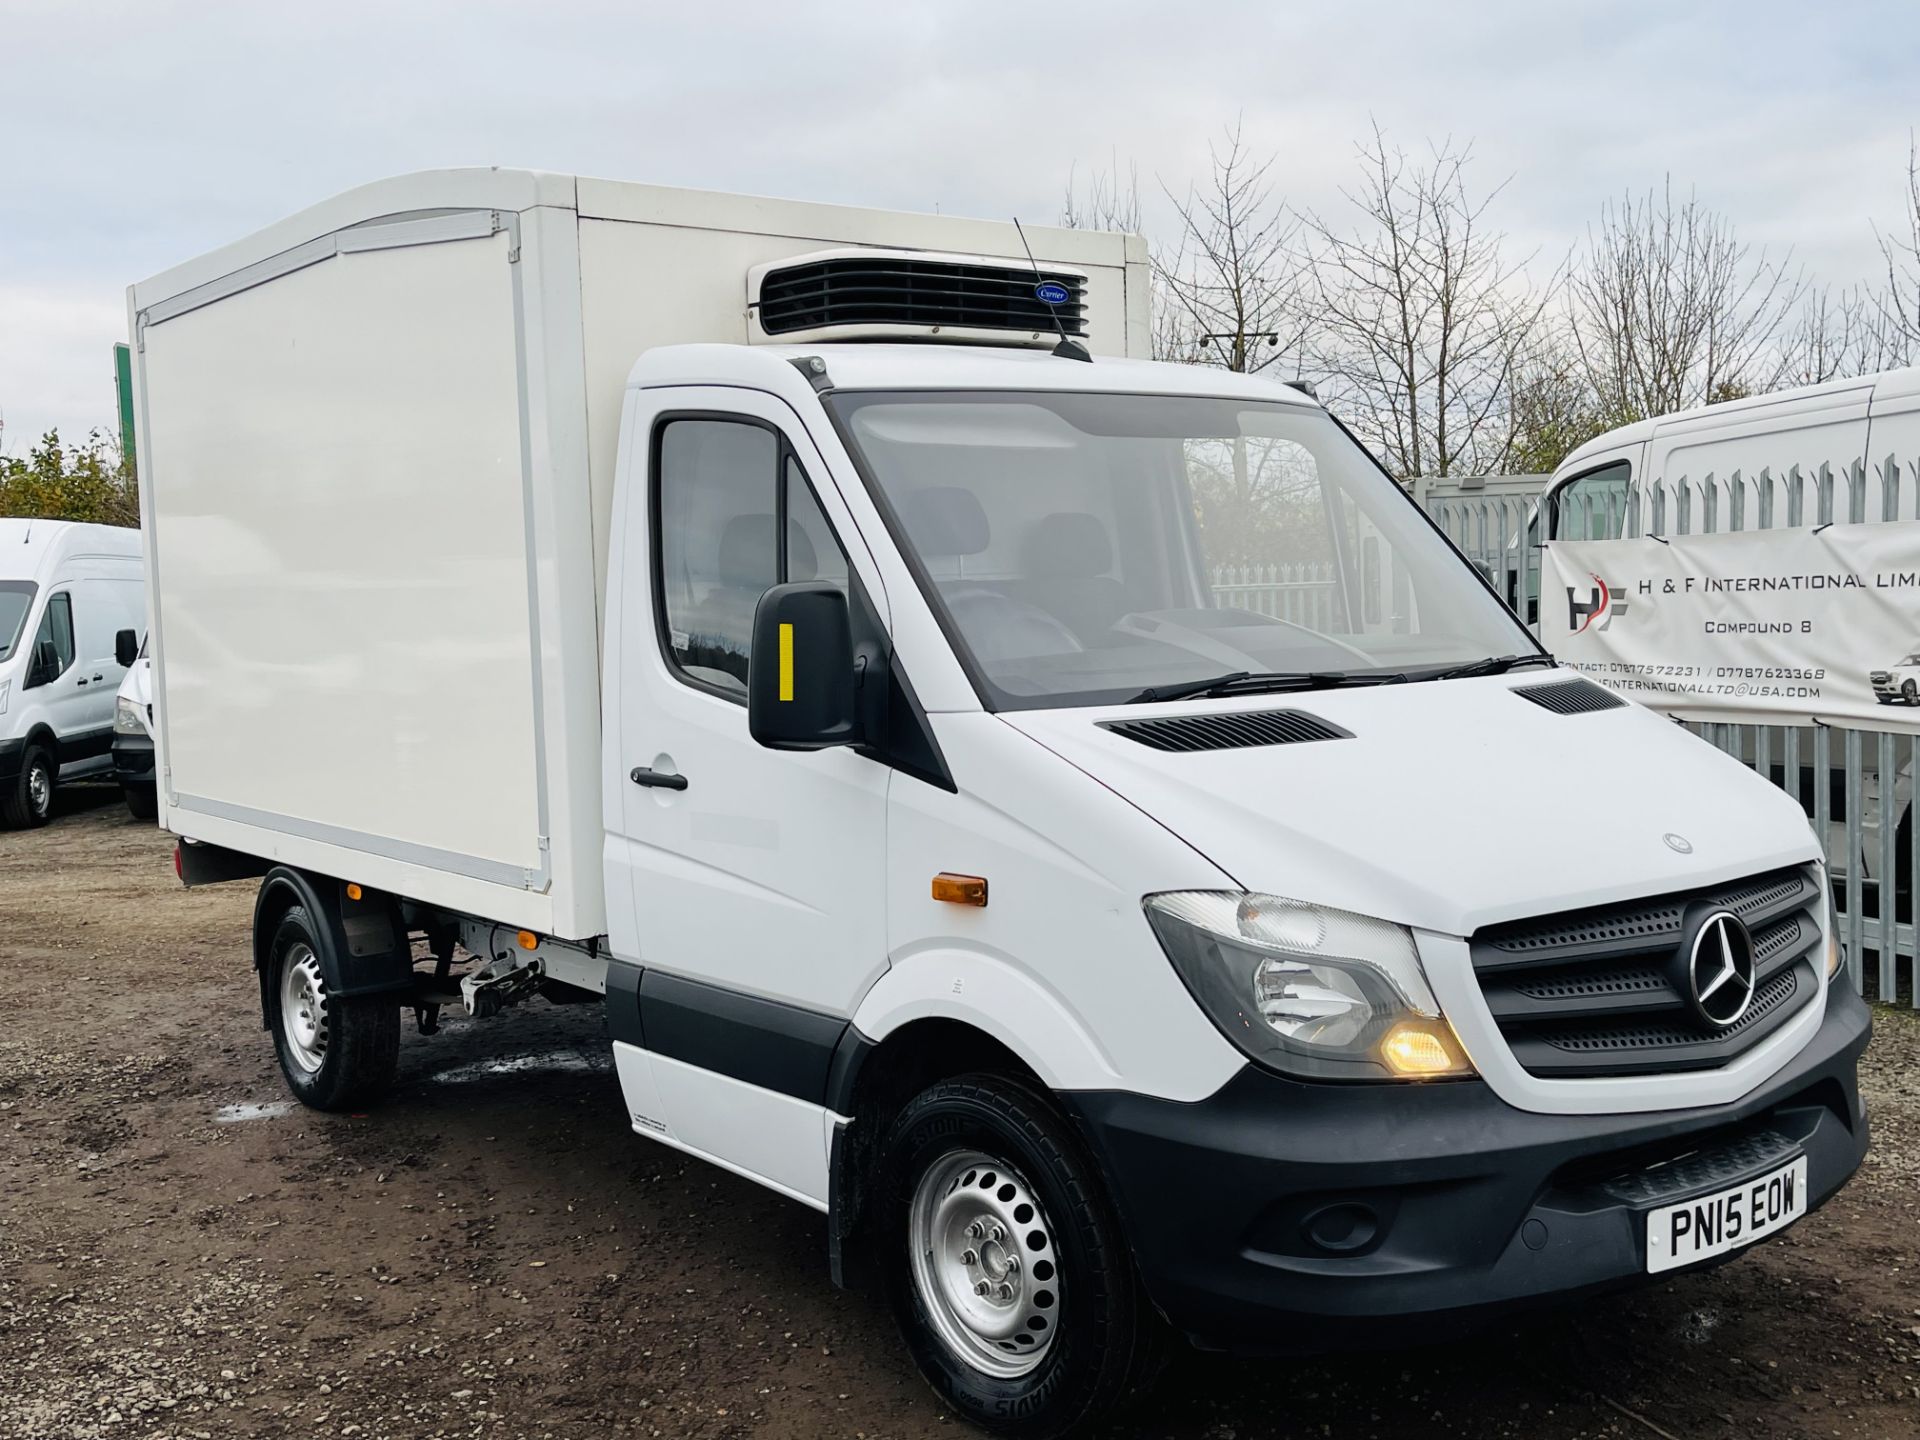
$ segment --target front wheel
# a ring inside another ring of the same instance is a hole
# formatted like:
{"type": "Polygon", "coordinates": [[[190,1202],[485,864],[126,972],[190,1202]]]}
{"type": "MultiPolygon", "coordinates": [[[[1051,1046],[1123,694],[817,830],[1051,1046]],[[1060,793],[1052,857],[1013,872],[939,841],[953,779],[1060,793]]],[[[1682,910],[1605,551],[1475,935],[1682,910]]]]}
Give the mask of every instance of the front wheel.
{"type": "Polygon", "coordinates": [[[1902,684],[1901,691],[1904,702],[1909,706],[1920,705],[1920,684],[1913,679],[1907,679],[1902,684]]]}
{"type": "Polygon", "coordinates": [[[154,788],[127,786],[123,788],[123,797],[131,818],[141,821],[151,821],[157,818],[157,794],[154,788]]]}
{"type": "Polygon", "coordinates": [[[1093,1423],[1151,1380],[1159,1360],[1159,1323],[1144,1300],[1123,1235],[1092,1164],[1050,1105],[1027,1088],[993,1076],[971,1076],[937,1084],[910,1101],[892,1125],[882,1148],[880,1183],[883,1265],[896,1319],[917,1364],[938,1395],[970,1422],[996,1432],[1042,1440],[1093,1423]]]}
{"type": "Polygon", "coordinates": [[[304,1104],[320,1110],[340,1110],[375,1099],[391,1087],[397,1068],[401,1016],[399,1007],[388,997],[339,998],[329,992],[312,917],[303,906],[292,906],[279,921],[269,953],[269,1015],[279,1063],[291,1092],[304,1104]]]}
{"type": "Polygon", "coordinates": [[[0,828],[34,828],[46,825],[51,815],[53,798],[57,783],[58,766],[53,751],[42,742],[28,743],[22,758],[22,767],[15,781],[0,793],[0,828]]]}

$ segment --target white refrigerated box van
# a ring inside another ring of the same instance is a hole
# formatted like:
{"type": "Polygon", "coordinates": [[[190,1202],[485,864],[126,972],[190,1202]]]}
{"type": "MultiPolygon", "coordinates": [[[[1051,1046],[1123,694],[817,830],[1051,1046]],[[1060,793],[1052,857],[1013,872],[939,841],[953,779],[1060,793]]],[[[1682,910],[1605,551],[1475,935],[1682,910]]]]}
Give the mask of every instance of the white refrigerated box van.
{"type": "Polygon", "coordinates": [[[50,818],[56,788],[64,781],[87,778],[110,770],[116,694],[127,668],[117,655],[116,635],[125,627],[143,627],[146,598],[138,529],[42,519],[0,518],[0,828],[39,827],[50,818]]]}
{"type": "Polygon", "coordinates": [[[357,190],[132,289],[150,564],[160,806],[188,882],[260,876],[253,951],[264,1019],[293,1092],[314,1106],[363,1104],[393,1077],[402,1017],[601,994],[632,1127],[826,1212],[834,1278],[884,1286],[921,1370],[960,1415],[1003,1431],[1051,1436],[1095,1421],[1149,1374],[1162,1330],[1242,1352],[1382,1342],[1712,1261],[1795,1220],[1846,1181],[1867,1145],[1855,1073],[1867,1012],[1839,985],[1819,852],[1792,801],[1695,739],[1552,665],[1485,583],[1328,414],[1297,389],[1219,371],[1149,363],[1146,254],[1137,237],[1036,229],[989,223],[710,195],[519,171],[414,175],[357,190]],[[1221,578],[1286,564],[1333,576],[1297,614],[1221,578]],[[1480,780],[1491,767],[1555,776],[1554,804],[1480,780]]]}

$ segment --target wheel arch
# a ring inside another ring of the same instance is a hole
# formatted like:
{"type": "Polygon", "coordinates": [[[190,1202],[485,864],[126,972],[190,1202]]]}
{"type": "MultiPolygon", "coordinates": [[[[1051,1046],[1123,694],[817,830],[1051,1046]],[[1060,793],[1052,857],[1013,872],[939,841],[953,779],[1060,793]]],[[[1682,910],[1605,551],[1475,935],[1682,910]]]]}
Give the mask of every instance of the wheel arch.
{"type": "Polygon", "coordinates": [[[340,997],[412,991],[411,945],[396,897],[356,886],[358,899],[350,893],[348,883],[284,865],[268,870],[256,895],[252,935],[253,960],[259,986],[263,1029],[271,1026],[270,964],[274,937],[287,914],[296,907],[305,909],[313,921],[315,948],[329,992],[340,997]]]}
{"type": "Polygon", "coordinates": [[[927,951],[895,964],[867,993],[837,1048],[830,1068],[825,1099],[833,1127],[828,1176],[829,1260],[834,1283],[846,1288],[865,1287],[875,1275],[868,1237],[869,1183],[887,1125],[906,1101],[930,1085],[964,1074],[989,1073],[1018,1082],[1044,1100],[1060,1089],[1110,1087],[1120,1082],[1114,1066],[1089,1032],[1039,980],[996,956],[964,951],[927,951]]]}

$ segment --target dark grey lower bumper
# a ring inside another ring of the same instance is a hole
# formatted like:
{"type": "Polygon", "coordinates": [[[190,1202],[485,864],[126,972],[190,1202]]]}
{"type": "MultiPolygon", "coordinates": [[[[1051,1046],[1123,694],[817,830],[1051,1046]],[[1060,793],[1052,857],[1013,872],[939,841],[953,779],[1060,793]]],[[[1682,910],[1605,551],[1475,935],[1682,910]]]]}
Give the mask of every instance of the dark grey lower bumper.
{"type": "Polygon", "coordinates": [[[1868,1007],[1843,987],[1830,994],[1821,1029],[1791,1065],[1743,1100],[1723,1107],[1604,1116],[1540,1115],[1513,1109],[1479,1081],[1414,1086],[1305,1084],[1251,1066],[1208,1100],[1186,1105],[1112,1091],[1063,1095],[1104,1165],[1151,1297],[1175,1325],[1204,1347],[1251,1352],[1303,1352],[1431,1338],[1523,1308],[1645,1282],[1645,1212],[1763,1173],[1784,1154],[1806,1154],[1812,1204],[1821,1203],[1855,1173],[1869,1137],[1855,1072],[1870,1031],[1868,1007]],[[1686,1155],[1702,1156],[1698,1164],[1653,1170],[1686,1155]]]}

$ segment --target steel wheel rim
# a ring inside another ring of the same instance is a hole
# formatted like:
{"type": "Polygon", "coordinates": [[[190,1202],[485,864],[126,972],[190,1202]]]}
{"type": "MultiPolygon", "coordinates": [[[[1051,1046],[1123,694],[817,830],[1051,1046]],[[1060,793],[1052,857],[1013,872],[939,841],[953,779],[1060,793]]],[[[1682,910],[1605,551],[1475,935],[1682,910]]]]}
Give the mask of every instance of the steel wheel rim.
{"type": "Polygon", "coordinates": [[[317,956],[311,947],[303,942],[297,942],[288,950],[283,967],[280,994],[282,1029],[290,1056],[304,1073],[316,1073],[324,1062],[328,1036],[326,988],[317,956]]]}
{"type": "Polygon", "coordinates": [[[979,1151],[954,1151],[929,1164],[916,1187],[908,1214],[913,1282],[921,1307],[938,1339],[955,1359],[991,1377],[1010,1380],[1030,1374],[1046,1357],[1058,1328],[1062,1289],[1053,1229],[1031,1186],[1015,1169],[979,1151]]]}
{"type": "Polygon", "coordinates": [[[48,767],[43,764],[36,764],[30,768],[27,779],[27,791],[29,804],[34,816],[44,816],[49,812],[52,790],[52,779],[48,767]]]}

